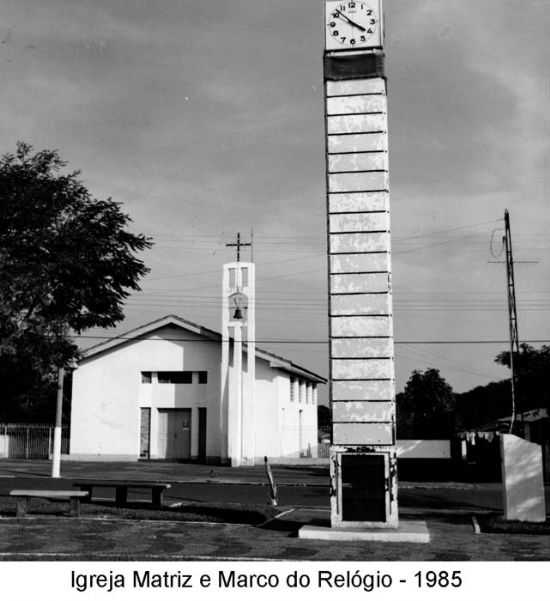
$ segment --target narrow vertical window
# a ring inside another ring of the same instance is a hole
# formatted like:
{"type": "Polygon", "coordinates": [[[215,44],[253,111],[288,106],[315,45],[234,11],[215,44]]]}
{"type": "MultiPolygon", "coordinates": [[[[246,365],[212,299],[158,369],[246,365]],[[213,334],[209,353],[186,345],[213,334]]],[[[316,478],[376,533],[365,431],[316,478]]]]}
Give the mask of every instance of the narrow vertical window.
{"type": "Polygon", "coordinates": [[[150,432],[151,412],[151,408],[140,408],[140,458],[150,459],[150,432]]]}

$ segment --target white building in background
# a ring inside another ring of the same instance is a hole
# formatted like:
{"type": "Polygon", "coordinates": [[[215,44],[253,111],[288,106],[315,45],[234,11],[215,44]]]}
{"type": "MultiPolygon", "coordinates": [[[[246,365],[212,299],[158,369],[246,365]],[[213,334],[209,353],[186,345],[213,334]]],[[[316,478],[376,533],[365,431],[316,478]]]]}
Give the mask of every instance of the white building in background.
{"type": "MultiPolygon", "coordinates": [[[[73,376],[70,447],[70,459],[109,460],[166,459],[212,462],[228,461],[228,420],[223,418],[222,403],[222,334],[175,316],[167,316],[87,349],[73,376]]],[[[254,448],[254,462],[263,461],[264,456],[279,459],[317,456],[317,385],[326,382],[324,378],[284,358],[256,347],[253,410],[253,427],[241,429],[252,441],[242,440],[242,448],[254,448]]],[[[242,376],[234,380],[234,353],[230,346],[228,360],[228,377],[246,387],[246,374],[250,363],[246,360],[241,362],[242,376]]],[[[246,344],[242,346],[246,358],[246,344]]]]}

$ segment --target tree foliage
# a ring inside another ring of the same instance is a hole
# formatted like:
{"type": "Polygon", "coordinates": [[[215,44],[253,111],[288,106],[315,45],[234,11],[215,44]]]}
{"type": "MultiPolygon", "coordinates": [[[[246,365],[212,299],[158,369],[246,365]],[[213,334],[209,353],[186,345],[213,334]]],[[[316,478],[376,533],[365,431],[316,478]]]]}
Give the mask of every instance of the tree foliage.
{"type": "Polygon", "coordinates": [[[455,398],[451,387],[440,374],[439,370],[431,368],[424,371],[417,370],[413,371],[405,387],[404,392],[397,395],[397,434],[399,438],[411,438],[434,439],[450,437],[454,431],[454,418],[455,398]]]}
{"type": "Polygon", "coordinates": [[[329,408],[325,405],[319,404],[317,407],[318,426],[318,430],[329,431],[331,423],[331,413],[329,408]]]}
{"type": "MultiPolygon", "coordinates": [[[[517,391],[518,411],[525,411],[531,409],[546,408],[550,410],[550,345],[542,345],[539,350],[523,342],[520,346],[520,352],[514,355],[514,365],[517,376],[517,391]]],[[[510,351],[503,351],[496,356],[495,362],[510,368],[510,351]]]]}
{"type": "MultiPolygon", "coordinates": [[[[526,411],[532,409],[545,408],[550,410],[550,345],[543,345],[539,350],[526,343],[520,345],[520,352],[513,357],[517,375],[516,400],[517,404],[516,411],[526,411]]],[[[494,423],[497,419],[508,417],[512,414],[511,388],[510,378],[482,386],[478,386],[466,392],[457,395],[457,410],[464,428],[469,429],[475,429],[494,423]]],[[[495,358],[495,362],[510,368],[510,351],[502,351],[495,358]]]]}
{"type": "MultiPolygon", "coordinates": [[[[56,366],[67,365],[78,356],[77,348],[67,335],[69,329],[79,333],[88,328],[113,326],[123,319],[123,302],[133,290],[139,290],[138,282],[149,270],[136,255],[151,246],[151,242],[145,235],[131,233],[127,228],[131,220],[121,209],[120,205],[110,199],[100,200],[93,198],[79,178],[79,172],[63,173],[66,164],[55,150],[34,151],[28,144],[18,143],[16,151],[0,158],[0,375],[15,369],[29,374],[29,382],[38,385],[49,381],[56,366]]],[[[19,394],[31,394],[22,380],[19,394]]]]}
{"type": "Polygon", "coordinates": [[[499,418],[510,416],[511,412],[511,403],[510,380],[502,380],[497,382],[491,382],[486,385],[481,386],[477,386],[470,390],[465,392],[456,394],[456,412],[457,420],[461,428],[467,430],[477,430],[490,424],[499,418]]]}

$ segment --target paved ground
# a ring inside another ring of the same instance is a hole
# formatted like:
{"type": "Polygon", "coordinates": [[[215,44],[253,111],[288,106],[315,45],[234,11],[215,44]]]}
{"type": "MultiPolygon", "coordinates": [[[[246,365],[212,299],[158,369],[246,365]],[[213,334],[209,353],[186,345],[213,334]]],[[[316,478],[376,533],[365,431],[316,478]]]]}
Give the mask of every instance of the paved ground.
{"type": "Polygon", "coordinates": [[[22,559],[119,560],[244,559],[365,561],[410,560],[462,561],[475,560],[538,560],[546,561],[550,559],[550,542],[548,536],[508,535],[474,535],[468,516],[425,515],[432,539],[430,544],[377,543],[337,543],[297,539],[295,532],[300,524],[323,522],[329,515],[324,511],[314,513],[306,510],[296,510],[260,528],[246,525],[94,520],[63,518],[13,519],[0,521],[0,558],[12,560],[22,559]]]}
{"type": "MultiPolygon", "coordinates": [[[[62,476],[66,478],[110,478],[140,480],[155,480],[171,482],[201,482],[210,481],[234,483],[249,482],[266,483],[265,468],[260,466],[235,468],[184,463],[152,462],[85,462],[63,461],[61,470],[62,476]]],[[[287,466],[283,467],[273,466],[273,473],[277,483],[295,484],[296,485],[315,484],[328,485],[328,466],[287,466]]],[[[0,477],[14,477],[23,475],[41,477],[48,477],[51,472],[51,462],[44,460],[5,460],[0,460],[0,477]]]]}
{"type": "MultiPolygon", "coordinates": [[[[302,468],[292,467],[274,469],[280,492],[280,517],[264,525],[218,524],[116,520],[32,517],[21,520],[6,518],[0,520],[0,559],[157,559],[162,560],[224,558],[321,560],[550,560],[550,537],[537,535],[474,534],[470,516],[500,510],[500,486],[495,484],[431,483],[401,483],[399,495],[401,518],[425,519],[433,540],[428,544],[354,543],[333,543],[298,539],[295,534],[301,525],[328,523],[327,468],[312,467],[302,468]]],[[[241,503],[265,505],[268,499],[263,468],[230,468],[164,463],[102,464],[65,463],[62,468],[63,480],[49,480],[49,462],[28,462],[0,461],[0,496],[15,487],[70,486],[72,478],[119,478],[164,480],[174,483],[165,502],[241,503]]]]}

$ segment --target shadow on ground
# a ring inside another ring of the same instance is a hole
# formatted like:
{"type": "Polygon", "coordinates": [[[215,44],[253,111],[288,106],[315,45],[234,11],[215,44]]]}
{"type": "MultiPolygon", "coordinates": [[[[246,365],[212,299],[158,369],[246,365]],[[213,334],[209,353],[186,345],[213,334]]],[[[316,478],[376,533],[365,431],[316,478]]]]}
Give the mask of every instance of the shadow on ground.
{"type": "MultiPolygon", "coordinates": [[[[175,507],[164,507],[160,509],[151,509],[148,503],[140,502],[131,502],[122,507],[116,506],[114,502],[105,502],[81,503],[81,518],[147,520],[193,522],[211,522],[254,525],[259,525],[272,518],[277,514],[277,509],[268,506],[264,507],[223,504],[216,505],[206,504],[182,504],[175,507]]],[[[42,516],[55,517],[67,516],[68,504],[54,501],[32,499],[27,515],[37,517],[42,516]]],[[[16,518],[16,508],[15,501],[11,499],[4,501],[0,500],[0,518],[16,518]]]]}

